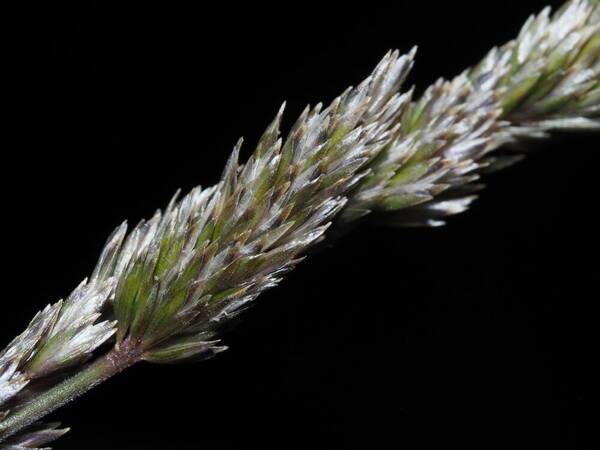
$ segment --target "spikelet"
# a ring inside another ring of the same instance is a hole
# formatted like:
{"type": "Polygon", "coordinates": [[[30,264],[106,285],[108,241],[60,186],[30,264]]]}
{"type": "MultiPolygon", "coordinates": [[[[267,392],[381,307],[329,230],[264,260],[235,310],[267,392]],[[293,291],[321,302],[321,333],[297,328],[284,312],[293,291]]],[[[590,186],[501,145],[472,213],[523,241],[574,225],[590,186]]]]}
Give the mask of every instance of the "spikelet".
{"type": "Polygon", "coordinates": [[[126,226],[122,224],[108,240],[95,270],[90,278],[83,281],[66,299],[47,306],[34,317],[25,331],[14,339],[0,354],[0,415],[3,405],[13,398],[31,381],[79,365],[88,359],[93,351],[109,339],[115,332],[115,321],[101,320],[102,313],[114,291],[120,268],[125,264],[128,256],[128,248],[121,249],[121,245],[126,232],[126,226]]]}
{"type": "Polygon", "coordinates": [[[49,447],[40,448],[43,446],[57,439],[67,433],[70,430],[67,428],[59,429],[60,423],[57,422],[53,423],[38,423],[28,427],[12,437],[0,446],[0,450],[49,450],[49,447]]]}

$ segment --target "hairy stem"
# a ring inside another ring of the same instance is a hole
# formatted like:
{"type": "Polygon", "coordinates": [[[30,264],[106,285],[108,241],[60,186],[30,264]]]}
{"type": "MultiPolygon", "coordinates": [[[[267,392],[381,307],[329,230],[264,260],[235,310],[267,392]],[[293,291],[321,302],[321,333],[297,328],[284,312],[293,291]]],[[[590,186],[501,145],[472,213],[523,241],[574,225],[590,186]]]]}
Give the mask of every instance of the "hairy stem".
{"type": "Polygon", "coordinates": [[[139,360],[139,354],[134,353],[122,347],[113,349],[70,378],[65,380],[37,397],[30,402],[16,408],[4,421],[0,422],[0,443],[23,428],[33,423],[62,406],[78,397],[109,378],[135,363],[139,360]]]}

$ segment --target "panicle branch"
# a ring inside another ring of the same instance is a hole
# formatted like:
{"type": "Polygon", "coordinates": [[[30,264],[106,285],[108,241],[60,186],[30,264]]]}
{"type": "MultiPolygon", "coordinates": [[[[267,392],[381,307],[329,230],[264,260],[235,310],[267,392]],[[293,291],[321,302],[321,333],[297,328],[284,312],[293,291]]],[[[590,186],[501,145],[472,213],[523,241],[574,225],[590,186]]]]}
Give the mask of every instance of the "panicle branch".
{"type": "Polygon", "coordinates": [[[320,241],[332,218],[346,203],[345,194],[365,176],[364,166],[376,156],[397,128],[398,118],[408,103],[407,96],[396,93],[413,63],[414,49],[409,55],[401,56],[396,52],[386,55],[371,75],[356,88],[347,90],[328,107],[306,108],[284,141],[279,136],[279,125],[283,108],[261,138],[256,149],[244,166],[237,162],[241,141],[236,146],[217,185],[207,189],[196,188],[178,202],[175,197],[163,214],[159,212],[149,221],[140,223],[130,234],[135,251],[117,285],[115,295],[115,315],[118,322],[117,345],[144,349],[142,358],[154,362],[170,362],[184,358],[197,357],[204,358],[222,350],[214,339],[222,326],[241,311],[264,290],[279,283],[282,276],[298,262],[298,257],[309,247],[320,241]]]}
{"type": "Polygon", "coordinates": [[[499,48],[495,48],[478,64],[449,81],[439,80],[405,110],[399,120],[401,125],[396,135],[370,166],[373,171],[349,197],[349,201],[339,220],[343,225],[371,211],[386,212],[382,217],[388,224],[408,226],[443,226],[443,217],[465,211],[482,185],[472,184],[479,179],[480,173],[505,167],[521,158],[513,154],[489,156],[491,151],[518,139],[547,137],[550,130],[600,130],[600,2],[587,0],[574,0],[568,2],[552,16],[549,7],[526,22],[517,38],[499,48]]]}
{"type": "MultiPolygon", "coordinates": [[[[327,107],[306,108],[284,140],[279,131],[283,105],[245,165],[239,162],[241,139],[235,147],[218,184],[208,188],[197,187],[180,199],[177,193],[165,210],[138,224],[127,235],[127,225],[122,223],[108,240],[93,274],[76,288],[67,299],[46,307],[36,315],[27,328],[0,353],[0,423],[37,392],[29,387],[51,376],[59,377],[81,367],[98,347],[113,337],[116,345],[110,354],[117,372],[119,354],[129,362],[139,359],[161,363],[206,358],[226,349],[218,343],[220,334],[261,292],[279,283],[283,275],[294,267],[310,247],[319,242],[334,219],[339,230],[373,212],[386,223],[405,226],[440,226],[446,216],[465,211],[481,186],[475,183],[483,171],[502,168],[519,159],[515,154],[488,155],[492,150],[520,139],[545,137],[550,130],[600,129],[600,0],[570,0],[552,16],[549,7],[527,21],[516,39],[490,51],[481,62],[451,80],[440,79],[413,101],[413,90],[398,92],[414,61],[415,49],[405,56],[390,51],[362,84],[346,90],[327,107]]],[[[41,444],[63,432],[52,426],[27,430],[21,442],[41,444]]]]}

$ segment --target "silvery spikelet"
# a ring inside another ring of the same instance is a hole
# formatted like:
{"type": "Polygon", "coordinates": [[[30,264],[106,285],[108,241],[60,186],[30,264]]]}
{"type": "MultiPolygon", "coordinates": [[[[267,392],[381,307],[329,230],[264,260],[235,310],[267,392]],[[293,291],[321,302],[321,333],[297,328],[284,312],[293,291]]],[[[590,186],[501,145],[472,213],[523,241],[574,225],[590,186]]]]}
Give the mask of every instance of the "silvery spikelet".
{"type": "MultiPolygon", "coordinates": [[[[59,429],[60,423],[49,423],[47,424],[39,423],[29,427],[18,435],[14,436],[7,440],[5,444],[0,447],[3,450],[16,450],[37,449],[42,450],[41,446],[51,442],[57,439],[69,431],[68,427],[64,429],[59,429]]],[[[48,449],[48,447],[43,448],[48,449]]]]}
{"type": "MultiPolygon", "coordinates": [[[[278,135],[283,106],[244,165],[238,162],[241,139],[235,148],[217,185],[207,188],[196,188],[181,198],[177,194],[166,209],[128,231],[124,223],[109,238],[95,270],[67,299],[46,307],[35,316],[26,330],[0,354],[0,440],[31,424],[65,402],[63,391],[71,398],[139,360],[161,363],[208,358],[226,348],[219,343],[223,329],[263,291],[276,285],[324,235],[331,223],[341,232],[359,219],[374,217],[389,224],[405,226],[440,226],[446,216],[466,210],[480,187],[476,182],[482,172],[507,166],[519,158],[513,154],[490,155],[491,151],[516,140],[546,137],[551,130],[600,129],[600,0],[571,0],[551,16],[549,8],[528,20],[515,40],[491,51],[481,62],[451,80],[439,80],[418,99],[412,100],[412,89],[403,93],[399,90],[413,63],[415,49],[403,56],[390,51],[365,81],[336,98],[329,107],[306,108],[284,140],[278,135]],[[61,374],[76,374],[41,395],[32,387],[52,375],[61,380],[61,374]],[[106,355],[89,365],[83,365],[102,344],[113,345],[106,355]]],[[[27,448],[45,443],[65,432],[53,424],[25,429],[7,448],[27,448]]]]}

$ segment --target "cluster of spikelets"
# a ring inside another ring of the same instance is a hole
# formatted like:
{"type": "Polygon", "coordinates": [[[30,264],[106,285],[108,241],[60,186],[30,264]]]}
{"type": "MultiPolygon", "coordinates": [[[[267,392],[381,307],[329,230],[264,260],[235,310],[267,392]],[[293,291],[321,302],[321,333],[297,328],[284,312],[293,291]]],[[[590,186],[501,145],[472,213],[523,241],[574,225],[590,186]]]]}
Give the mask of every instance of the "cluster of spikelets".
{"type": "MultiPolygon", "coordinates": [[[[415,50],[401,57],[397,52],[388,53],[365,81],[340,95],[326,109],[320,105],[304,111],[284,140],[278,134],[283,107],[261,138],[249,160],[241,166],[238,159],[241,140],[235,148],[217,185],[206,189],[198,187],[179,200],[177,194],[166,209],[128,231],[124,223],[110,237],[94,272],[64,301],[50,305],[36,315],[24,333],[14,339],[0,355],[0,437],[10,433],[2,427],[2,420],[37,394],[44,382],[77,371],[100,345],[114,341],[113,353],[133,361],[144,360],[161,363],[206,358],[224,349],[217,341],[226,326],[264,290],[276,285],[309,248],[321,240],[331,223],[339,230],[372,213],[388,223],[406,226],[443,224],[443,217],[464,211],[473,200],[480,172],[512,164],[519,156],[490,154],[492,150],[518,139],[543,137],[552,129],[600,129],[600,2],[596,0],[571,0],[552,16],[549,9],[527,21],[517,39],[491,51],[481,62],[450,81],[439,80],[418,99],[412,99],[413,89],[401,94],[400,88],[413,63],[415,50]]],[[[52,440],[64,432],[53,426],[26,429],[8,448],[32,448],[52,440]]]]}

